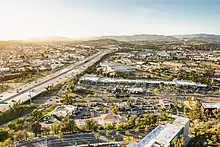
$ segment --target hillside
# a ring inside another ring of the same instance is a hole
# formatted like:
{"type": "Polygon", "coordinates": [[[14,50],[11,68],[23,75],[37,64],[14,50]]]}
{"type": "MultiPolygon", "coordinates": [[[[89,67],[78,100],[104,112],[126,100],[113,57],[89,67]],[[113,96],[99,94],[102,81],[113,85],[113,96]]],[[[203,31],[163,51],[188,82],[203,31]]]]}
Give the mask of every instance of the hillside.
{"type": "Polygon", "coordinates": [[[157,35],[153,35],[142,34],[138,35],[133,35],[127,36],[129,35],[123,36],[103,36],[99,38],[101,39],[112,39],[120,41],[178,41],[180,40],[176,38],[171,36],[157,35]]]}
{"type": "Polygon", "coordinates": [[[185,35],[176,35],[172,36],[182,40],[185,39],[183,40],[195,41],[193,40],[198,41],[205,41],[212,42],[216,42],[220,43],[220,35],[208,34],[189,34],[185,35]]]}

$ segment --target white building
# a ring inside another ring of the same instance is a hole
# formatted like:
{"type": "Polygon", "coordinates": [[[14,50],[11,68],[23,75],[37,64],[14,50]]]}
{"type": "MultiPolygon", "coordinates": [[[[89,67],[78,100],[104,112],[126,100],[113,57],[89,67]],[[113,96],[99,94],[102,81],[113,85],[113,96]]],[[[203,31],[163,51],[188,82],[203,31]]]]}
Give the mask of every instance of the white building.
{"type": "Polygon", "coordinates": [[[65,116],[70,115],[77,110],[77,107],[72,105],[63,105],[61,106],[57,106],[52,113],[52,114],[57,116],[60,117],[67,117],[65,116]]]}
{"type": "Polygon", "coordinates": [[[177,119],[174,120],[172,124],[160,125],[158,126],[146,136],[139,142],[137,144],[137,142],[129,144],[128,147],[169,147],[173,145],[173,143],[172,142],[175,137],[179,138],[182,134],[184,136],[185,140],[185,145],[188,143],[189,139],[188,133],[189,129],[189,119],[187,118],[177,116],[173,116],[177,119]]]}

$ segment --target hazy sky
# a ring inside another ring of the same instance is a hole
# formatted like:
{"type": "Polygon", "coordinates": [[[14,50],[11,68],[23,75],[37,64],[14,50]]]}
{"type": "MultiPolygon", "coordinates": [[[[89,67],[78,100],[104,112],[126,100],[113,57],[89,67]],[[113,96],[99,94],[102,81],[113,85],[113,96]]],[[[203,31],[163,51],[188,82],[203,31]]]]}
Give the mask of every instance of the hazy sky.
{"type": "Polygon", "coordinates": [[[162,34],[167,35],[193,33],[211,33],[220,34],[220,0],[0,0],[0,40],[15,39],[24,39],[36,37],[61,36],[68,37],[83,37],[90,36],[111,35],[134,34],[162,34]]]}

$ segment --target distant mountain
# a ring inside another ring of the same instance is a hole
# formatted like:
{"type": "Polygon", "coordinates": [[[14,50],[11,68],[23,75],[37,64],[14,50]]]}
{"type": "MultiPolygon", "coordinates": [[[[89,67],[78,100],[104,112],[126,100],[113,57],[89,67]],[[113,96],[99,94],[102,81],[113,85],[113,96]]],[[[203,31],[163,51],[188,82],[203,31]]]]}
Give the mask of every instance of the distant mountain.
{"type": "Polygon", "coordinates": [[[220,35],[208,34],[189,34],[185,35],[173,35],[173,37],[183,40],[196,41],[207,41],[216,42],[220,42],[220,35]]]}
{"type": "Polygon", "coordinates": [[[172,36],[156,35],[141,34],[139,35],[132,35],[128,36],[130,35],[116,36],[103,36],[99,38],[101,39],[112,39],[120,41],[179,41],[179,39],[172,36]]]}

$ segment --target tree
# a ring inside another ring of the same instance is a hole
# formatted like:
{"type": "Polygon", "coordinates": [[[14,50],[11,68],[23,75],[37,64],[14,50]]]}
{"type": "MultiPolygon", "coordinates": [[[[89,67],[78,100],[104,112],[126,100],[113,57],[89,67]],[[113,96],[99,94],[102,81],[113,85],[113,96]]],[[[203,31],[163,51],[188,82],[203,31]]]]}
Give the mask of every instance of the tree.
{"type": "Polygon", "coordinates": [[[125,135],[130,135],[130,134],[129,130],[126,130],[125,133],[125,135]]]}
{"type": "Polygon", "coordinates": [[[109,137],[110,135],[110,131],[107,130],[106,132],[106,136],[109,137]]]}
{"type": "Polygon", "coordinates": [[[66,95],[62,96],[62,100],[61,100],[63,104],[68,105],[72,105],[74,102],[74,98],[73,97],[68,95],[69,94],[64,94],[66,95]]]}
{"type": "Polygon", "coordinates": [[[89,131],[94,131],[95,133],[98,129],[98,123],[92,119],[89,119],[85,121],[85,129],[89,131]]]}
{"type": "Polygon", "coordinates": [[[58,134],[59,133],[61,129],[61,125],[57,123],[55,123],[51,125],[51,129],[53,133],[54,134],[58,134]]]}
{"type": "Polygon", "coordinates": [[[220,118],[220,110],[216,109],[215,108],[212,112],[216,118],[220,118]]]}
{"type": "Polygon", "coordinates": [[[135,131],[137,133],[139,133],[140,129],[139,131],[139,128],[136,128],[135,131]]]}
{"type": "Polygon", "coordinates": [[[43,116],[43,112],[41,111],[35,110],[31,113],[30,118],[30,120],[34,122],[35,121],[36,121],[40,120],[43,116]]]}
{"type": "Polygon", "coordinates": [[[111,104],[110,107],[111,111],[116,114],[117,114],[119,109],[118,105],[114,104],[111,104]]]}
{"type": "Polygon", "coordinates": [[[24,118],[19,118],[21,119],[18,119],[14,122],[10,122],[8,125],[8,127],[12,130],[16,131],[21,130],[24,128],[25,120],[24,118]]]}
{"type": "Polygon", "coordinates": [[[4,129],[0,129],[0,142],[4,141],[5,140],[10,137],[9,134],[8,130],[4,129]]]}
{"type": "Polygon", "coordinates": [[[65,118],[62,122],[61,128],[61,132],[66,133],[68,132],[73,133],[73,132],[78,130],[78,129],[74,120],[69,118],[68,116],[67,118],[65,118]]]}
{"type": "Polygon", "coordinates": [[[175,137],[172,142],[174,146],[175,147],[183,147],[185,142],[185,139],[183,135],[182,134],[180,138],[175,137]]]}
{"type": "Polygon", "coordinates": [[[44,135],[48,135],[50,132],[50,128],[48,127],[42,127],[43,136],[44,135]]]}
{"type": "Polygon", "coordinates": [[[113,130],[114,128],[115,127],[111,124],[105,124],[104,127],[105,130],[113,130]]]}
{"type": "Polygon", "coordinates": [[[35,134],[35,138],[38,134],[40,134],[42,130],[41,131],[42,127],[41,129],[41,124],[38,122],[33,122],[35,123],[31,123],[29,126],[29,130],[35,134]]]}
{"type": "Polygon", "coordinates": [[[10,147],[11,145],[11,139],[9,138],[4,141],[5,142],[0,142],[0,146],[3,147],[10,147]]]}
{"type": "Polygon", "coordinates": [[[100,137],[100,133],[98,132],[93,135],[96,137],[97,141],[98,141],[100,137]]]}
{"type": "Polygon", "coordinates": [[[27,136],[27,132],[20,130],[14,133],[14,139],[18,141],[26,140],[27,136]]]}
{"type": "Polygon", "coordinates": [[[120,132],[118,130],[116,133],[116,136],[120,136],[120,132]]]}

